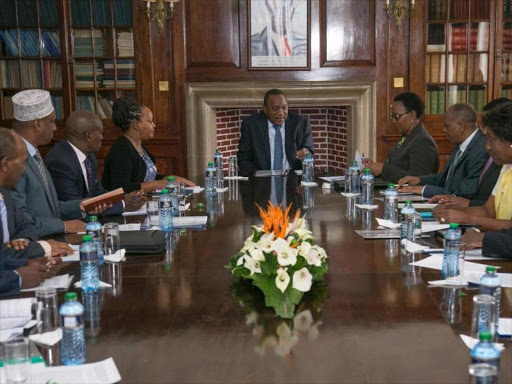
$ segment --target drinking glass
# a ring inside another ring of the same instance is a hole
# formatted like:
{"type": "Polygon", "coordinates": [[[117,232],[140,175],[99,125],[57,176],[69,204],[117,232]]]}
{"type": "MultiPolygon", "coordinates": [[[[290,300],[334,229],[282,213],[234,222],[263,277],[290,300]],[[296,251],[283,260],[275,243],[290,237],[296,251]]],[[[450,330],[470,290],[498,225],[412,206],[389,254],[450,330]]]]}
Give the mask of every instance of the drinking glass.
{"type": "Polygon", "coordinates": [[[483,383],[488,384],[498,384],[498,371],[496,367],[490,364],[484,363],[477,363],[469,365],[470,384],[479,384],[483,383]]]}
{"type": "Polygon", "coordinates": [[[228,170],[228,176],[231,177],[237,177],[238,175],[238,169],[237,160],[237,156],[231,156],[229,157],[228,170]]]}
{"type": "Polygon", "coordinates": [[[57,306],[57,299],[56,290],[53,288],[43,288],[36,291],[37,309],[37,320],[41,322],[40,329],[41,333],[49,332],[53,331],[57,329],[59,325],[59,318],[57,306]]]}
{"type": "Polygon", "coordinates": [[[155,226],[159,226],[159,214],[158,210],[159,204],[159,196],[152,196],[151,199],[146,202],[147,216],[149,224],[150,227],[155,226]]]}
{"type": "Polygon", "coordinates": [[[453,242],[448,242],[447,249],[447,270],[446,279],[451,282],[458,283],[463,283],[464,271],[464,264],[466,247],[466,243],[462,242],[453,244],[453,242]]]}
{"type": "Polygon", "coordinates": [[[27,381],[30,371],[30,364],[28,343],[28,339],[22,337],[18,337],[10,341],[4,342],[4,357],[6,380],[8,384],[15,383],[23,383],[27,381]]]}
{"type": "Polygon", "coordinates": [[[422,219],[420,215],[418,214],[409,214],[407,217],[406,226],[407,224],[407,238],[409,241],[416,242],[420,242],[421,238],[422,219]]]}
{"type": "Polygon", "coordinates": [[[185,183],[183,182],[177,182],[177,193],[180,201],[183,201],[185,198],[186,194],[185,183]]]}
{"type": "Polygon", "coordinates": [[[103,228],[104,232],[104,248],[105,255],[110,255],[114,254],[118,251],[120,247],[120,243],[119,226],[117,223],[106,223],[103,228]]]}
{"type": "Polygon", "coordinates": [[[303,209],[310,209],[314,207],[314,187],[303,187],[303,209]]]}
{"type": "Polygon", "coordinates": [[[473,309],[472,316],[471,337],[479,340],[479,332],[488,331],[494,336],[496,333],[496,323],[495,319],[496,313],[495,309],[496,301],[494,297],[489,295],[480,294],[473,297],[473,309]]]}

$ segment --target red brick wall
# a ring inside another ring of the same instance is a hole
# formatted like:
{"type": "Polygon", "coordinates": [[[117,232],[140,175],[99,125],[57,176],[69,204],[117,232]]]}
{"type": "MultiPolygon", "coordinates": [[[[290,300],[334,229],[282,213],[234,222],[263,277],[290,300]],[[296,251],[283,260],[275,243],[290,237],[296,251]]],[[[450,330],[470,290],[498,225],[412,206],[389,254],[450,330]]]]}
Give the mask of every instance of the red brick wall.
{"type": "MultiPolygon", "coordinates": [[[[290,109],[290,112],[300,114],[308,117],[312,126],[315,154],[315,167],[323,171],[328,167],[330,174],[340,174],[347,164],[347,107],[342,107],[337,106],[333,107],[297,108],[290,109]]],[[[224,168],[227,169],[227,157],[237,154],[240,135],[240,127],[243,119],[251,115],[260,111],[260,109],[254,108],[218,108],[216,111],[217,123],[217,147],[221,149],[224,157],[224,168]]]]}

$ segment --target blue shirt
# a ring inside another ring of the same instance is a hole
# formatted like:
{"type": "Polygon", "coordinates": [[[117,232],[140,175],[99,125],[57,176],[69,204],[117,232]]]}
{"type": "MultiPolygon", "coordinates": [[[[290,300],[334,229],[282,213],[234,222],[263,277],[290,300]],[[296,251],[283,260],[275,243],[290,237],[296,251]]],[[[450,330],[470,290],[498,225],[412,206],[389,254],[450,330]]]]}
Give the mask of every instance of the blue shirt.
{"type": "MultiPolygon", "coordinates": [[[[271,158],[271,165],[270,169],[273,169],[274,159],[275,140],[276,130],[273,123],[268,119],[268,124],[269,142],[271,158]]],[[[285,148],[285,124],[282,124],[279,129],[281,134],[283,151],[283,164],[282,169],[284,170],[291,169],[287,160],[285,148]]]]}

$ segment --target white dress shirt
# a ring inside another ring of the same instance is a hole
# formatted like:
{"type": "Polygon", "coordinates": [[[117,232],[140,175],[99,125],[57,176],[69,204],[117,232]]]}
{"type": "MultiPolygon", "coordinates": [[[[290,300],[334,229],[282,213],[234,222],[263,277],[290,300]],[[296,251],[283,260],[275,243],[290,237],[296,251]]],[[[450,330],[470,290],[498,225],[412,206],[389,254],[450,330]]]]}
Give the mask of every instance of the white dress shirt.
{"type": "Polygon", "coordinates": [[[76,147],[70,142],[68,140],[68,142],[76,154],[77,157],[81,167],[87,189],[89,192],[88,180],[86,167],[84,162],[87,158],[87,157],[81,150],[76,147]]]}

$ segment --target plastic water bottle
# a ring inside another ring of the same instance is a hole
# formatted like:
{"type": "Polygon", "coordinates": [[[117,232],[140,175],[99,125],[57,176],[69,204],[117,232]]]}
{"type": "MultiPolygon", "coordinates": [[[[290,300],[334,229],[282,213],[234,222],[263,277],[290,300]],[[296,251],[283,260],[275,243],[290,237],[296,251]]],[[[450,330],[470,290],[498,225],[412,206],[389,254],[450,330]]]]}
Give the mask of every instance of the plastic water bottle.
{"type": "Polygon", "coordinates": [[[471,351],[471,359],[472,363],[485,363],[494,366],[499,370],[499,361],[501,354],[500,350],[493,344],[492,339],[492,334],[488,331],[481,331],[479,335],[480,342],[476,344],[474,348],[471,351]]]}
{"type": "Polygon", "coordinates": [[[215,167],[214,166],[213,162],[209,162],[206,169],[206,178],[205,182],[206,194],[208,196],[213,196],[217,194],[216,188],[217,180],[216,175],[217,171],[215,167]]]}
{"type": "Polygon", "coordinates": [[[500,312],[501,290],[501,281],[496,272],[496,267],[492,266],[486,266],[486,272],[480,280],[480,294],[484,294],[489,295],[494,297],[496,301],[495,305],[496,315],[496,321],[495,330],[497,331],[498,327],[500,312]]]}
{"type": "Polygon", "coordinates": [[[214,155],[214,164],[216,169],[217,183],[216,183],[217,188],[222,188],[224,187],[223,174],[223,157],[222,152],[218,149],[217,149],[214,155]]]}
{"type": "Polygon", "coordinates": [[[398,195],[398,191],[394,188],[394,184],[388,184],[388,188],[385,192],[384,205],[384,219],[392,222],[393,223],[398,223],[397,207],[398,195]]]}
{"type": "Polygon", "coordinates": [[[308,183],[313,183],[314,181],[314,160],[311,154],[312,153],[308,153],[306,157],[303,161],[303,172],[302,181],[308,183]]]}
{"type": "Polygon", "coordinates": [[[97,247],[98,257],[98,264],[103,266],[104,260],[103,244],[102,225],[97,220],[97,216],[90,216],[89,221],[86,226],[86,233],[91,236],[97,247]]]}
{"type": "Polygon", "coordinates": [[[405,239],[407,239],[408,232],[407,223],[407,219],[408,215],[415,213],[416,213],[411,200],[406,200],[404,206],[401,210],[401,234],[400,239],[401,239],[400,243],[402,248],[405,248],[405,239]]]}
{"type": "Polygon", "coordinates": [[[497,382],[498,371],[496,367],[492,365],[485,363],[478,363],[469,365],[470,384],[496,384],[497,382]]]}
{"type": "Polygon", "coordinates": [[[445,279],[448,275],[448,271],[450,268],[450,276],[456,276],[458,269],[458,260],[459,254],[458,247],[460,243],[461,239],[461,232],[457,223],[450,223],[450,228],[445,232],[444,239],[444,248],[442,268],[442,278],[445,279]]]}
{"type": "Polygon", "coordinates": [[[69,292],[65,294],[65,301],[61,306],[59,311],[61,318],[62,333],[63,333],[61,348],[61,359],[63,365],[78,365],[86,363],[86,351],[83,320],[84,308],[81,303],[77,301],[77,294],[74,292],[69,292]]]}
{"type": "Polygon", "coordinates": [[[92,241],[92,238],[89,234],[82,237],[82,243],[79,248],[81,272],[81,287],[83,291],[94,291],[99,289],[100,282],[99,281],[98,256],[96,243],[92,241]]]}
{"type": "Polygon", "coordinates": [[[171,198],[173,216],[179,216],[179,200],[177,184],[175,181],[174,176],[168,176],[168,181],[166,185],[166,188],[171,198]]]}
{"type": "Polygon", "coordinates": [[[353,161],[353,162],[349,169],[350,171],[350,184],[351,188],[350,193],[361,193],[360,184],[360,179],[359,174],[360,170],[357,161],[353,161]]]}
{"type": "Polygon", "coordinates": [[[362,204],[369,205],[373,204],[374,192],[374,177],[371,172],[369,168],[365,169],[363,175],[361,176],[362,192],[362,204]]]}
{"type": "Polygon", "coordinates": [[[161,231],[169,232],[173,230],[173,224],[172,203],[172,199],[169,194],[167,189],[163,189],[159,198],[159,226],[161,231]]]}

